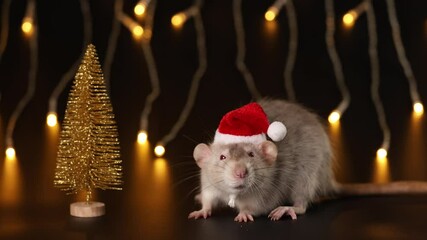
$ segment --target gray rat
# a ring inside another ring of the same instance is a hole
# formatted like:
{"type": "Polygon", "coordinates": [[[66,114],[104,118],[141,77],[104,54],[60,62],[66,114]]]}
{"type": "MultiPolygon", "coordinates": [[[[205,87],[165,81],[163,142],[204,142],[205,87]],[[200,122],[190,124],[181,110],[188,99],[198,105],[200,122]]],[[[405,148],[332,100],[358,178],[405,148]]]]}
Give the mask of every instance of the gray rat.
{"type": "Polygon", "coordinates": [[[201,192],[196,198],[200,201],[202,208],[189,214],[188,218],[206,218],[210,216],[214,207],[220,204],[226,204],[237,209],[239,213],[234,220],[240,222],[254,221],[254,216],[267,214],[271,220],[279,220],[282,216],[287,215],[294,219],[299,215],[305,213],[309,204],[321,198],[336,195],[361,195],[370,194],[427,192],[427,184],[423,182],[396,182],[384,185],[362,184],[343,185],[336,182],[333,174],[332,165],[333,153],[328,135],[319,117],[299,104],[292,103],[282,100],[263,99],[259,103],[270,122],[276,121],[285,123],[287,131],[286,137],[282,140],[275,143],[264,139],[255,143],[249,142],[233,142],[229,143],[215,142],[208,145],[203,143],[197,145],[194,150],[193,155],[197,164],[201,169],[201,192]]]}

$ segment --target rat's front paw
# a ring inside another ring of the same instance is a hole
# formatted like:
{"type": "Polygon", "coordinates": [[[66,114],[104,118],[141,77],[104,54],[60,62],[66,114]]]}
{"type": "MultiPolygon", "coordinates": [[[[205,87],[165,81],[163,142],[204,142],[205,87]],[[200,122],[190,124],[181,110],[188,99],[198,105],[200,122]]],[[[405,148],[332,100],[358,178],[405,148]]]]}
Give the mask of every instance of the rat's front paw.
{"type": "Polygon", "coordinates": [[[206,219],[207,217],[211,216],[211,210],[209,209],[202,209],[198,211],[195,211],[189,214],[188,219],[192,219],[193,218],[195,219],[202,218],[206,219]]]}
{"type": "Polygon", "coordinates": [[[248,220],[250,221],[254,221],[254,219],[252,215],[248,213],[244,212],[240,212],[235,218],[234,221],[239,222],[247,222],[248,220]]]}
{"type": "Polygon", "coordinates": [[[279,206],[281,207],[278,207],[272,211],[271,212],[268,217],[272,220],[275,221],[279,220],[283,215],[288,215],[294,220],[298,219],[297,218],[297,216],[293,207],[283,206],[279,206]]]}

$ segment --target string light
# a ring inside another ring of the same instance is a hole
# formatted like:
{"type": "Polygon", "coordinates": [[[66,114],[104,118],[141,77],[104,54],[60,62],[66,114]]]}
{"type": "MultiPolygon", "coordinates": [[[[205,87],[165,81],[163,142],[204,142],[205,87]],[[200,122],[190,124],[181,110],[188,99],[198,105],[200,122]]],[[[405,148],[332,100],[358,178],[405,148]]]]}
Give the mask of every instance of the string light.
{"type": "MultiPolygon", "coordinates": [[[[139,144],[145,144],[148,139],[148,134],[146,130],[148,127],[149,117],[152,107],[153,102],[156,100],[160,93],[160,87],[158,75],[156,66],[154,58],[152,52],[150,44],[151,40],[151,34],[154,16],[156,1],[154,1],[149,5],[150,1],[141,1],[137,4],[144,2],[144,13],[147,9],[147,15],[144,28],[150,33],[148,34],[144,34],[144,38],[141,42],[142,47],[147,64],[147,66],[149,73],[149,77],[153,88],[150,94],[147,96],[140,120],[140,129],[141,129],[138,133],[137,140],[139,144]]],[[[121,6],[116,8],[118,19],[131,31],[135,34],[135,29],[142,29],[144,29],[140,26],[129,17],[124,14],[121,10],[121,6]]],[[[146,30],[142,30],[141,36],[145,31],[146,30]]]]}
{"type": "Polygon", "coordinates": [[[372,178],[373,183],[386,183],[390,181],[390,171],[387,157],[387,153],[386,151],[378,150],[378,152],[377,156],[375,160],[373,172],[373,180],[372,178]]]}
{"type": "Polygon", "coordinates": [[[5,207],[10,207],[17,206],[22,203],[23,189],[24,184],[23,183],[23,177],[21,173],[20,165],[17,160],[17,157],[13,148],[14,147],[10,147],[10,148],[6,150],[5,161],[1,164],[0,183],[0,204],[5,207]]]}
{"type": "Polygon", "coordinates": [[[389,20],[391,26],[393,39],[399,61],[404,71],[404,73],[407,79],[409,84],[410,94],[413,104],[413,109],[416,114],[421,115],[423,114],[423,106],[421,102],[420,103],[420,98],[418,93],[416,80],[412,70],[409,62],[406,56],[405,50],[402,42],[399,23],[397,18],[394,0],[386,0],[389,20]]]}
{"type": "Polygon", "coordinates": [[[137,138],[138,143],[141,144],[145,144],[147,142],[148,136],[146,131],[144,130],[140,130],[142,131],[139,131],[137,138]]]}
{"type": "Polygon", "coordinates": [[[21,26],[22,31],[26,34],[29,35],[32,33],[33,25],[33,19],[28,17],[26,17],[26,19],[25,17],[21,26]]]}
{"type": "Polygon", "coordinates": [[[257,89],[252,75],[249,71],[244,61],[245,57],[245,35],[242,17],[241,8],[241,0],[233,0],[233,13],[235,29],[236,33],[237,49],[236,65],[238,69],[241,73],[251,94],[254,99],[260,99],[261,95],[257,89]]]}
{"type": "Polygon", "coordinates": [[[135,15],[141,17],[139,16],[143,16],[146,11],[147,7],[150,2],[150,0],[141,0],[135,5],[134,10],[135,15]]]}
{"type": "Polygon", "coordinates": [[[49,127],[55,127],[57,124],[57,116],[55,112],[49,112],[47,116],[46,122],[49,127]]]}
{"type": "Polygon", "coordinates": [[[354,11],[350,11],[344,15],[343,18],[343,22],[346,26],[350,27],[353,26],[355,21],[358,16],[356,12],[354,11]]]}
{"type": "Polygon", "coordinates": [[[23,19],[21,27],[22,31],[28,36],[29,36],[32,34],[33,30],[33,25],[35,10],[35,1],[29,1],[27,5],[25,17],[23,19]]]}
{"type": "Polygon", "coordinates": [[[206,44],[205,33],[202,18],[200,14],[200,9],[202,6],[202,0],[195,0],[194,5],[188,9],[197,9],[192,16],[194,20],[194,25],[196,32],[196,40],[198,52],[198,59],[199,65],[193,76],[193,77],[189,92],[185,105],[177,121],[173,126],[171,130],[167,135],[163,137],[158,146],[164,146],[168,143],[175,138],[178,132],[183,126],[189,115],[194,105],[198,90],[200,81],[205,73],[207,67],[206,44]]]}
{"type": "Polygon", "coordinates": [[[182,26],[185,21],[186,21],[187,17],[184,13],[179,13],[177,14],[176,14],[172,17],[171,22],[173,26],[178,27],[182,26]]]}
{"type": "Polygon", "coordinates": [[[138,26],[133,27],[132,31],[133,35],[137,38],[140,38],[142,35],[144,31],[142,27],[138,25],[138,26]]]}
{"type": "Polygon", "coordinates": [[[385,159],[387,156],[387,150],[383,148],[381,148],[377,150],[377,157],[380,159],[385,159]]]}
{"type": "Polygon", "coordinates": [[[275,8],[270,8],[265,14],[265,19],[268,21],[273,21],[276,17],[278,10],[275,8]]]}
{"type": "Polygon", "coordinates": [[[9,147],[6,149],[6,153],[5,151],[7,159],[14,159],[16,155],[15,149],[13,147],[9,147]]]}
{"type": "MultiPolygon", "coordinates": [[[[372,13],[368,13],[368,24],[370,40],[369,50],[372,70],[372,81],[371,92],[380,123],[383,133],[383,144],[376,152],[379,163],[386,163],[390,141],[390,133],[385,120],[385,114],[378,94],[379,80],[379,74],[377,49],[373,50],[376,46],[377,37],[372,34],[372,27],[375,30],[375,19],[372,8],[372,2],[368,0],[361,3],[361,6],[368,8],[367,12],[372,11],[372,13]]],[[[408,80],[411,98],[413,103],[413,112],[421,116],[424,111],[423,105],[419,97],[415,78],[405,53],[400,35],[400,31],[395,11],[394,0],[386,0],[389,19],[393,35],[394,44],[397,52],[400,63],[408,80]]],[[[37,67],[37,61],[31,60],[28,88],[27,92],[18,105],[15,112],[11,116],[7,129],[7,139],[11,139],[16,121],[33,94],[31,79],[36,79],[31,77],[37,67]],[[34,68],[34,62],[36,67],[34,68]]],[[[328,23],[333,24],[334,21],[330,19],[327,13],[327,33],[326,41],[328,45],[328,51],[333,65],[338,86],[346,86],[340,84],[344,78],[340,77],[342,74],[342,68],[337,55],[333,40],[333,32],[334,26],[328,25],[328,23]],[[333,60],[338,58],[338,61],[333,60]],[[329,37],[332,41],[328,40],[329,37]]],[[[31,46],[37,45],[37,26],[34,17],[24,17],[21,27],[22,31],[27,35],[36,39],[31,42],[31,46]]],[[[3,3],[1,39],[0,46],[0,62],[7,44],[8,29],[4,19],[8,19],[8,10],[6,15],[5,13],[6,5],[10,7],[10,0],[5,0],[3,3]]],[[[331,123],[338,122],[349,105],[344,93],[343,100],[340,104],[330,115],[328,119],[331,123]]],[[[360,15],[364,11],[358,11],[350,10],[343,18],[343,23],[347,26],[353,26],[360,15]]],[[[160,89],[155,87],[154,81],[158,82],[158,78],[157,73],[155,73],[156,77],[151,77],[153,89],[152,93],[147,97],[147,102],[151,105],[147,108],[149,114],[151,107],[152,101],[148,99],[156,99],[160,92],[160,89]]],[[[137,25],[131,28],[135,38],[145,37],[145,27],[137,25]]],[[[188,15],[177,14],[172,20],[173,25],[183,25],[188,19],[188,15]],[[173,19],[178,16],[175,23],[173,19]]],[[[280,8],[271,8],[265,14],[266,20],[273,21],[278,15],[280,8]]],[[[57,122],[56,112],[49,112],[46,123],[50,126],[55,126],[57,122]]],[[[160,157],[165,154],[165,148],[163,144],[158,144],[155,149],[156,156],[160,157]]],[[[14,147],[8,147],[5,152],[8,159],[12,159],[16,157],[16,153],[14,147]]],[[[146,131],[140,131],[138,135],[138,143],[147,142],[148,135],[146,131]]],[[[150,45],[145,42],[143,44],[144,54],[152,56],[150,45]]],[[[249,80],[245,77],[248,87],[253,95],[256,90],[252,80],[249,80]],[[252,84],[247,82],[252,81],[252,84]]],[[[34,53],[37,57],[38,50],[30,49],[32,58],[34,53]]],[[[295,94],[288,93],[291,99],[295,99],[295,94]]],[[[35,4],[35,1],[29,0],[27,5],[35,4]]],[[[287,63],[291,63],[296,60],[288,61],[291,55],[289,53],[287,63]]],[[[291,85],[287,84],[285,89],[292,89],[291,85]]],[[[289,42],[289,52],[291,53],[291,39],[289,42]]],[[[115,37],[115,43],[110,46],[116,46],[117,41],[117,37],[115,37]]],[[[277,2],[287,3],[283,0],[278,0],[277,2]]],[[[113,34],[113,29],[111,37],[119,35],[113,34]]],[[[325,0],[328,4],[332,0],[325,0]]],[[[157,72],[156,70],[148,70],[151,72],[157,72]]],[[[288,72],[285,76],[292,76],[288,72]]],[[[114,54],[114,50],[109,52],[114,54]]],[[[341,93],[345,92],[341,88],[341,93]]],[[[54,109],[56,110],[56,100],[54,109]]],[[[142,14],[146,11],[145,7],[142,14]]],[[[87,3],[88,1],[80,1],[87,3]]],[[[124,1],[116,1],[121,3],[124,1]]],[[[31,7],[27,7],[27,11],[31,7]]],[[[295,49],[297,45],[293,45],[295,49]]],[[[145,59],[153,59],[148,57],[145,59]]],[[[284,79],[292,79],[288,77],[284,79]]],[[[10,140],[5,141],[10,143],[10,140]]]]}
{"type": "Polygon", "coordinates": [[[424,111],[424,108],[422,103],[418,102],[416,102],[413,106],[413,108],[414,112],[418,115],[422,115],[424,111]]]}
{"type": "MultiPolygon", "coordinates": [[[[145,35],[144,41],[142,41],[142,47],[143,51],[146,61],[150,80],[152,88],[152,90],[146,98],[145,103],[140,119],[140,129],[142,129],[139,133],[144,132],[145,134],[144,138],[148,139],[148,133],[144,130],[148,129],[149,118],[150,112],[151,114],[152,105],[157,98],[160,94],[160,87],[159,78],[155,61],[153,55],[151,47],[151,34],[154,20],[154,16],[156,4],[156,1],[153,1],[149,6],[145,23],[145,26],[144,26],[149,34],[145,35]]],[[[138,137],[139,140],[139,134],[138,137]]]]}
{"type": "MultiPolygon", "coordinates": [[[[38,47],[37,49],[38,41],[38,33],[36,25],[34,21],[33,31],[30,37],[29,43],[30,55],[30,63],[28,77],[28,83],[27,90],[25,94],[19,102],[17,106],[11,115],[6,129],[6,146],[13,146],[13,134],[15,127],[17,121],[22,112],[34,95],[36,82],[36,77],[38,65],[38,47]]],[[[35,17],[35,0],[29,0],[27,4],[27,15],[35,17]]]]}
{"type": "Polygon", "coordinates": [[[145,12],[145,6],[139,2],[138,3],[135,7],[134,9],[134,13],[138,16],[142,16],[145,12]]]}
{"type": "Polygon", "coordinates": [[[296,101],[296,97],[293,85],[293,79],[292,74],[297,54],[298,40],[298,36],[297,21],[296,12],[292,0],[289,0],[286,5],[287,14],[288,18],[289,36],[288,54],[287,58],[284,72],[285,84],[285,90],[286,88],[288,98],[292,101],[296,101]]]}
{"type": "Polygon", "coordinates": [[[278,13],[283,6],[286,2],[288,0],[276,0],[276,1],[267,11],[264,16],[267,21],[273,21],[276,17],[278,14],[278,13]]]}
{"type": "Polygon", "coordinates": [[[32,33],[33,29],[33,19],[28,17],[26,17],[22,22],[21,28],[24,33],[28,35],[30,35],[32,33]]]}
{"type": "Polygon", "coordinates": [[[328,120],[331,124],[333,124],[339,121],[341,116],[340,112],[339,112],[336,110],[334,111],[329,115],[328,120]]]}
{"type": "Polygon", "coordinates": [[[159,144],[154,148],[154,152],[157,157],[162,157],[165,153],[165,147],[163,145],[159,144]]]}
{"type": "Polygon", "coordinates": [[[376,26],[375,15],[372,4],[371,0],[365,0],[366,8],[368,30],[369,40],[369,53],[371,68],[371,94],[374,105],[378,116],[379,124],[382,130],[383,134],[383,142],[381,148],[377,151],[377,155],[380,156],[386,155],[389,148],[391,135],[390,130],[386,121],[386,118],[382,103],[379,94],[380,77],[379,66],[378,53],[377,44],[378,38],[377,40],[376,26]]]}
{"type": "Polygon", "coordinates": [[[365,1],[363,1],[353,9],[349,10],[343,17],[342,19],[344,26],[348,27],[348,28],[352,27],[360,15],[366,11],[368,7],[368,3],[365,1]]]}
{"type": "Polygon", "coordinates": [[[122,24],[129,29],[132,33],[135,39],[140,39],[142,36],[144,32],[144,29],[137,23],[131,18],[124,13],[120,13],[118,17],[122,24]]]}
{"type": "MultiPolygon", "coordinates": [[[[68,83],[72,80],[77,70],[81,60],[83,58],[86,47],[91,41],[92,35],[92,19],[91,15],[90,6],[88,0],[80,0],[80,4],[83,20],[83,32],[84,36],[81,53],[72,66],[64,74],[61,78],[58,84],[54,89],[49,99],[49,110],[48,114],[47,119],[49,118],[49,114],[51,113],[57,116],[57,104],[59,96],[63,91],[68,83]]],[[[50,124],[47,122],[48,126],[50,124]]]]}
{"type": "Polygon", "coordinates": [[[172,24],[175,28],[179,28],[183,26],[183,25],[189,18],[193,17],[197,14],[199,14],[199,9],[197,5],[196,4],[183,11],[176,14],[171,18],[171,22],[172,24]]]}
{"type": "Polygon", "coordinates": [[[344,80],[344,76],[342,66],[340,59],[336,50],[334,37],[335,31],[335,18],[333,0],[325,0],[326,22],[326,30],[325,39],[329,56],[331,60],[337,84],[343,98],[337,108],[330,114],[328,119],[331,124],[333,124],[340,120],[341,116],[345,111],[348,107],[350,102],[350,94],[344,80]]]}

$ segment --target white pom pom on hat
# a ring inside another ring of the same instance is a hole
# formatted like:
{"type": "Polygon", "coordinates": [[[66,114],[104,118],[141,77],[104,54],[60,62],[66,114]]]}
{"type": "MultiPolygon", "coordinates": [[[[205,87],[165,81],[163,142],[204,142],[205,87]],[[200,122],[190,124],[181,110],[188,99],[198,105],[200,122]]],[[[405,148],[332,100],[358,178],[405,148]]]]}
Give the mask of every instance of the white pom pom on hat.
{"type": "Polygon", "coordinates": [[[267,135],[274,141],[277,142],[283,140],[287,133],[287,130],[284,124],[280,122],[276,121],[270,124],[267,131],[267,135]]]}
{"type": "Polygon", "coordinates": [[[264,111],[258,103],[251,103],[231,111],[224,115],[220,122],[214,138],[214,143],[222,143],[227,144],[231,143],[246,142],[257,144],[267,140],[266,135],[276,142],[283,140],[287,133],[287,129],[283,123],[276,121],[270,124],[264,111]]]}

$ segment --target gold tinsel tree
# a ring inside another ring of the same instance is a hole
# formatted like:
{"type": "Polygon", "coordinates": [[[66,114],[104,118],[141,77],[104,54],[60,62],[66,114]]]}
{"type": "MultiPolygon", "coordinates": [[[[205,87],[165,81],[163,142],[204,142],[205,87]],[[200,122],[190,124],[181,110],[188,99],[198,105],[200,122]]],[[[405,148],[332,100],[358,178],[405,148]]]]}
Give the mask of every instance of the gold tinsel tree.
{"type": "Polygon", "coordinates": [[[121,190],[120,186],[122,182],[120,151],[117,128],[102,72],[94,45],[90,44],[87,48],[84,57],[76,74],[71,91],[69,95],[64,119],[60,137],[54,181],[55,187],[72,194],[82,191],[86,191],[86,201],[89,202],[94,188],[121,190]]]}

